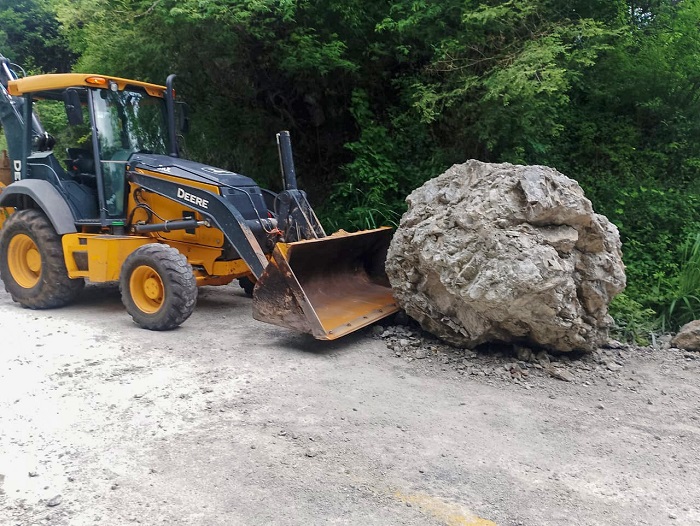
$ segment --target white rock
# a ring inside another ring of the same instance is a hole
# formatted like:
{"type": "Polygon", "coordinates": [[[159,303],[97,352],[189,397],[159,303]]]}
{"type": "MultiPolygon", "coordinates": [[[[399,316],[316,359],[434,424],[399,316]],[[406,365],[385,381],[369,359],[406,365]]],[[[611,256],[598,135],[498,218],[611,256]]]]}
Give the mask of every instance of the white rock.
{"type": "Polygon", "coordinates": [[[626,286],[618,229],[603,216],[596,214],[577,182],[548,167],[482,163],[473,160],[461,165],[456,165],[410,194],[407,199],[408,208],[390,246],[386,268],[397,300],[402,308],[426,330],[455,345],[471,348],[488,341],[526,342],[560,351],[591,350],[607,341],[607,330],[612,321],[607,312],[608,303],[626,286]]]}

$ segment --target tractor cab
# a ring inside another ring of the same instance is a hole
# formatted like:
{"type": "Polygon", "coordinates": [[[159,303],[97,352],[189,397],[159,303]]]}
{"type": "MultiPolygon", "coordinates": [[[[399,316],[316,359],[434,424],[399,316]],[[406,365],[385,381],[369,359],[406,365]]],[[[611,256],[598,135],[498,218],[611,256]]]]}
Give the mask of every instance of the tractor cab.
{"type": "Polygon", "coordinates": [[[130,158],[137,153],[164,155],[178,154],[169,141],[174,135],[169,132],[166,87],[124,79],[82,74],[51,74],[12,80],[8,82],[7,92],[21,104],[24,123],[34,118],[37,112],[47,129],[43,134],[28,126],[22,141],[16,141],[14,149],[9,143],[11,160],[19,160],[19,170],[14,179],[43,179],[55,186],[69,205],[77,223],[87,228],[110,229],[124,225],[126,201],[125,171],[130,158]]]}

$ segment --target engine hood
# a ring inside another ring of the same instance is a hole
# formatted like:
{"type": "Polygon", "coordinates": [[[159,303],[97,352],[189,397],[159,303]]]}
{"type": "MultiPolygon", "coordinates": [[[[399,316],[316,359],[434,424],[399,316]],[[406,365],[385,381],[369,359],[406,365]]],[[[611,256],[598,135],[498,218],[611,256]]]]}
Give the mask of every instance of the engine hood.
{"type": "Polygon", "coordinates": [[[188,160],[162,155],[135,153],[129,159],[127,169],[133,170],[137,168],[158,172],[193,181],[220,186],[249,187],[257,187],[255,181],[248,177],[237,173],[188,160]]]}

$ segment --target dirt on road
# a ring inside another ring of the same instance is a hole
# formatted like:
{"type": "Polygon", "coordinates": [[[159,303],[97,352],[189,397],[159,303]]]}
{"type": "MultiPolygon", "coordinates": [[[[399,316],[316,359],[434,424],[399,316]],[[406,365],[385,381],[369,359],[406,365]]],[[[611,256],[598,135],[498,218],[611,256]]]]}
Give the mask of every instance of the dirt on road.
{"type": "Polygon", "coordinates": [[[88,286],[76,304],[59,310],[33,311],[20,308],[3,292],[0,298],[0,525],[268,525],[350,524],[365,525],[700,525],[700,355],[676,350],[618,346],[573,361],[523,349],[476,352],[451,349],[407,326],[374,327],[330,344],[252,320],[250,300],[235,286],[201,289],[197,310],[181,328],[166,333],[138,329],[124,311],[115,286],[88,286]]]}

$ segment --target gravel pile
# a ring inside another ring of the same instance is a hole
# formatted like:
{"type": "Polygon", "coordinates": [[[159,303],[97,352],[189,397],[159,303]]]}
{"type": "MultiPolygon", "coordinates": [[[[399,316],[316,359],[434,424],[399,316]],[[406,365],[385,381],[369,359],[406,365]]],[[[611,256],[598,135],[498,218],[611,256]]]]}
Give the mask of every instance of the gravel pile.
{"type": "Polygon", "coordinates": [[[643,356],[651,358],[662,354],[665,360],[681,367],[689,361],[700,360],[700,353],[682,350],[671,346],[669,335],[657,339],[656,346],[641,347],[622,343],[611,339],[605,346],[588,353],[567,353],[557,354],[541,349],[513,344],[485,344],[473,350],[454,347],[438,339],[409,320],[405,325],[374,326],[372,333],[374,337],[383,340],[394,358],[422,365],[428,371],[437,367],[443,371],[451,370],[466,378],[480,379],[489,383],[507,382],[520,385],[527,389],[557,381],[569,382],[586,386],[603,383],[611,387],[621,386],[620,380],[624,379],[626,388],[635,380],[635,371],[630,368],[631,359],[643,356]]]}

